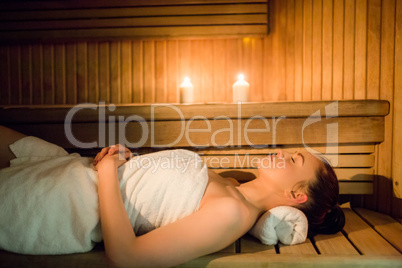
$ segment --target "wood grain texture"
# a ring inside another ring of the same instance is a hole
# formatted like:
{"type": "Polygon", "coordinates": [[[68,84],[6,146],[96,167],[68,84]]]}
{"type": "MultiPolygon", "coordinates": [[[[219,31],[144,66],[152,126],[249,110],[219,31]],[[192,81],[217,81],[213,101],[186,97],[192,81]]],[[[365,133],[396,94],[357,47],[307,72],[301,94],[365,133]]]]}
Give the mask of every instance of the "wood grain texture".
{"type": "MultiPolygon", "coordinates": [[[[254,102],[283,100],[288,101],[346,99],[387,99],[390,103],[390,113],[385,119],[385,139],[378,149],[378,173],[388,180],[379,184],[375,209],[402,218],[401,179],[402,173],[397,163],[400,127],[400,78],[397,74],[401,73],[401,2],[396,0],[379,1],[375,0],[324,0],[288,1],[270,0],[269,4],[270,14],[269,35],[257,37],[227,38],[223,32],[215,38],[205,36],[203,32],[194,32],[194,38],[159,38],[152,48],[149,44],[156,41],[147,39],[119,38],[119,29],[114,34],[116,39],[93,41],[84,39],[62,43],[48,43],[33,42],[21,44],[0,44],[0,56],[2,64],[0,71],[0,104],[5,105],[53,104],[75,104],[85,101],[96,103],[102,102],[118,104],[123,103],[179,102],[178,87],[186,75],[191,77],[196,86],[196,102],[232,102],[232,86],[240,72],[244,73],[251,86],[250,100],[254,102]],[[112,50],[120,46],[120,57],[112,50]],[[389,190],[390,182],[393,187],[393,198],[389,190]]],[[[256,13],[263,12],[259,6],[263,1],[250,5],[243,1],[205,2],[202,9],[178,5],[153,10],[152,6],[159,5],[162,1],[149,1],[150,8],[139,1],[99,1],[88,3],[77,1],[68,1],[83,9],[68,13],[60,11],[54,1],[43,2],[43,10],[38,10],[33,3],[24,3],[23,19],[34,19],[40,16],[66,19],[86,16],[94,10],[100,18],[110,19],[111,14],[103,5],[122,16],[158,16],[175,14],[177,8],[186,13],[196,15],[209,14],[218,15],[215,6],[220,5],[222,14],[256,13]],[[225,5],[230,2],[236,5],[225,5]]],[[[0,3],[6,11],[0,19],[17,18],[10,10],[15,8],[16,3],[0,3]]],[[[218,29],[212,27],[207,30],[218,34],[218,29]]],[[[108,32],[97,32],[100,38],[108,32]]],[[[183,27],[182,34],[189,29],[183,27]]]]}

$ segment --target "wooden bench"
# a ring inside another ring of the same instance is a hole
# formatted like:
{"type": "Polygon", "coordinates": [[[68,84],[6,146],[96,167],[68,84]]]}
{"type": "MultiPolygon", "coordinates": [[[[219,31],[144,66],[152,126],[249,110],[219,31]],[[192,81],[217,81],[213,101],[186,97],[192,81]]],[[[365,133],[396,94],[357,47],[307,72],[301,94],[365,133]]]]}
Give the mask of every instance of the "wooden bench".
{"type": "MultiPolygon", "coordinates": [[[[249,235],[244,236],[235,243],[222,251],[190,261],[181,266],[201,266],[216,267],[284,265],[289,266],[312,265],[343,266],[402,267],[402,226],[390,216],[362,208],[350,206],[349,201],[355,196],[374,193],[373,179],[376,174],[377,147],[384,139],[384,118],[389,112],[388,101],[366,100],[362,101],[335,101],[225,104],[203,104],[181,105],[168,104],[148,105],[105,105],[95,106],[1,107],[0,112],[0,123],[27,134],[37,136],[60,145],[70,151],[92,156],[102,147],[116,143],[126,144],[139,154],[171,148],[187,148],[200,154],[208,166],[224,176],[232,176],[243,182],[250,180],[257,174],[255,159],[280,149],[295,150],[299,148],[307,148],[322,153],[334,166],[340,185],[341,198],[346,216],[346,225],[342,231],[334,235],[319,235],[299,245],[287,246],[280,244],[273,246],[265,246],[249,235]]],[[[0,251],[0,262],[7,267],[25,265],[47,267],[56,266],[107,266],[103,248],[100,243],[92,252],[59,256],[29,256],[0,251]]]]}

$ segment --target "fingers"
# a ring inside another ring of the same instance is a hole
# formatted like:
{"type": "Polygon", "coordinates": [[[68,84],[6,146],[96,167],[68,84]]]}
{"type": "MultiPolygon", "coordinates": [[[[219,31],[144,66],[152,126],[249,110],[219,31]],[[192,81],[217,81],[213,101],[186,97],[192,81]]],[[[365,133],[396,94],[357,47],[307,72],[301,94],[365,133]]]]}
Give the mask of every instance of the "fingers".
{"type": "Polygon", "coordinates": [[[113,146],[103,148],[96,156],[94,160],[94,165],[95,165],[101,161],[106,155],[110,155],[119,154],[119,156],[124,156],[122,157],[126,160],[130,159],[133,155],[130,150],[122,145],[118,144],[114,145],[111,145],[113,146]]]}

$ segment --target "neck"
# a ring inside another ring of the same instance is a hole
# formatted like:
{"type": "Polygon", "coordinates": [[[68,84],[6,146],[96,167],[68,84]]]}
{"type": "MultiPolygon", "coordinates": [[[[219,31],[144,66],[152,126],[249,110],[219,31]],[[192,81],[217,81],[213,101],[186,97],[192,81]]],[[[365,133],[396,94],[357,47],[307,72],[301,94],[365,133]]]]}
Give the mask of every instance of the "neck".
{"type": "Polygon", "coordinates": [[[242,194],[246,201],[256,208],[260,213],[264,212],[278,206],[287,205],[283,193],[276,190],[268,185],[263,183],[263,181],[257,178],[249,182],[242,184],[238,187],[239,192],[242,194]]]}

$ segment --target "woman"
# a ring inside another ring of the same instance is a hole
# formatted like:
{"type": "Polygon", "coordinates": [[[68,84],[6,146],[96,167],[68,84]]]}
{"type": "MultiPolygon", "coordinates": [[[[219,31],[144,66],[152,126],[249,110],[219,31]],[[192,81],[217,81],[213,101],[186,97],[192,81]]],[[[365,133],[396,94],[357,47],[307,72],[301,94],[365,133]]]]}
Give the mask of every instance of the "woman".
{"type": "MultiPolygon", "coordinates": [[[[308,216],[310,232],[315,233],[335,233],[343,227],[344,221],[344,216],[337,203],[339,189],[336,177],[331,167],[327,164],[306,151],[291,153],[281,151],[276,155],[270,155],[263,159],[259,168],[259,176],[254,180],[240,185],[237,181],[225,179],[208,169],[207,182],[198,208],[194,213],[176,221],[139,236],[134,232],[123,201],[119,183],[119,177],[118,168],[125,163],[132,155],[129,150],[120,145],[105,148],[95,157],[94,164],[98,172],[98,184],[99,206],[103,237],[107,256],[116,266],[171,266],[182,263],[194,258],[214,252],[224,248],[246,233],[264,212],[278,206],[293,206],[302,210],[308,216]],[[266,161],[270,162],[281,161],[285,164],[278,168],[272,168],[272,165],[263,165],[266,161]]],[[[5,168],[14,157],[8,146],[25,136],[5,128],[1,128],[0,165],[5,168]]]]}

